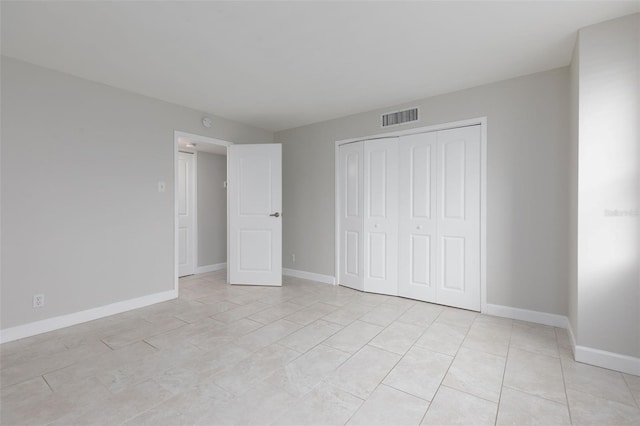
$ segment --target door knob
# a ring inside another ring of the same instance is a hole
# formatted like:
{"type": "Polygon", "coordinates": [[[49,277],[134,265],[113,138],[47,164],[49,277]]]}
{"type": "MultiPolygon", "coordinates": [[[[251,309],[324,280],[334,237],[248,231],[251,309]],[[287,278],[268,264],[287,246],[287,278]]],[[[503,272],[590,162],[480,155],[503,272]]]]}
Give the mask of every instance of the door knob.
{"type": "Polygon", "coordinates": [[[270,214],[270,216],[278,218],[279,216],[280,218],[280,213],[278,212],[274,212],[276,213],[270,214]]]}

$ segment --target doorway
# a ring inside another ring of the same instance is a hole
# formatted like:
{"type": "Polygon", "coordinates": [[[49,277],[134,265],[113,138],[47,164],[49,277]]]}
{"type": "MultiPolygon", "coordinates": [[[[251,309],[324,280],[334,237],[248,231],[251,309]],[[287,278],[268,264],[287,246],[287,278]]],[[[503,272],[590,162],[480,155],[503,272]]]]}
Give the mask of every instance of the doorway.
{"type": "Polygon", "coordinates": [[[186,275],[211,272],[226,268],[228,251],[227,208],[228,197],[227,192],[227,160],[228,148],[234,143],[226,141],[178,131],[174,132],[175,183],[175,290],[178,291],[178,278],[186,275]]]}

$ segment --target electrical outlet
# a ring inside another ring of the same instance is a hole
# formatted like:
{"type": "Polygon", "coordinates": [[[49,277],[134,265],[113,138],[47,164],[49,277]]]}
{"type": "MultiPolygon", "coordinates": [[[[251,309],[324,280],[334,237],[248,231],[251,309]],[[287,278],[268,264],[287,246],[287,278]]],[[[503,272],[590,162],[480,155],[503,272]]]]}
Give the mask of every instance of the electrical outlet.
{"type": "Polygon", "coordinates": [[[44,298],[44,294],[37,294],[33,296],[33,308],[38,308],[43,307],[45,302],[44,298]]]}
{"type": "Polygon", "coordinates": [[[166,183],[163,181],[159,181],[158,184],[158,191],[159,193],[163,193],[166,192],[166,183]]]}
{"type": "Polygon", "coordinates": [[[291,258],[293,263],[297,262],[296,261],[296,257],[295,254],[291,254],[291,258]]]}

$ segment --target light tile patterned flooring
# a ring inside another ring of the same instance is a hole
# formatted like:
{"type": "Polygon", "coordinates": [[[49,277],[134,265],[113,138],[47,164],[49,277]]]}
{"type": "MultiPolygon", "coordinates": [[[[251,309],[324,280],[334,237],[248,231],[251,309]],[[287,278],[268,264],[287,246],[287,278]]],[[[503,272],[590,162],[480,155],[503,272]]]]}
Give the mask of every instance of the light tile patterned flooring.
{"type": "Polygon", "coordinates": [[[499,318],[395,297],[362,293],[344,288],[286,277],[282,288],[226,286],[223,271],[181,279],[179,299],[11,343],[1,345],[1,393],[0,420],[3,425],[76,424],[178,425],[251,424],[327,425],[510,424],[554,424],[640,425],[640,378],[573,362],[566,332],[561,329],[499,318]]]}

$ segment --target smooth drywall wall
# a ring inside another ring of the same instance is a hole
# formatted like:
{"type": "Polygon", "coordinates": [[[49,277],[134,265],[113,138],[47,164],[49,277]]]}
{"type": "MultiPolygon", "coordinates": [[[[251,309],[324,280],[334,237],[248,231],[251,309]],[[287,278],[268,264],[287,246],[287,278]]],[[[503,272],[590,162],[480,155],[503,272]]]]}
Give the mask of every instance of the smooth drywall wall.
{"type": "Polygon", "coordinates": [[[393,128],[389,131],[439,124],[486,116],[488,121],[487,232],[487,287],[489,303],[558,314],[566,315],[567,303],[569,220],[568,178],[569,146],[569,67],[518,78],[400,105],[276,133],[275,141],[283,144],[284,229],[283,244],[284,267],[334,276],[334,199],[335,141],[382,133],[379,114],[405,107],[420,107],[420,122],[393,128]]]}
{"type": "Polygon", "coordinates": [[[213,154],[205,152],[197,152],[197,200],[198,234],[198,266],[203,267],[227,262],[227,250],[227,198],[226,189],[224,184],[227,179],[227,172],[226,156],[213,154]]]}
{"type": "Polygon", "coordinates": [[[2,56],[1,73],[2,144],[1,151],[2,234],[1,307],[1,329],[174,289],[174,131],[178,130],[239,143],[260,143],[273,141],[272,133],[215,117],[211,129],[202,127],[200,112],[38,67],[2,56]],[[32,295],[45,293],[45,307],[32,310],[32,295]],[[166,182],[166,192],[158,193],[158,181],[166,182]]]}
{"type": "Polygon", "coordinates": [[[579,33],[579,170],[578,193],[578,345],[619,354],[640,357],[640,227],[639,223],[640,185],[640,110],[639,106],[640,82],[639,47],[640,13],[585,28],[579,33]]]}

